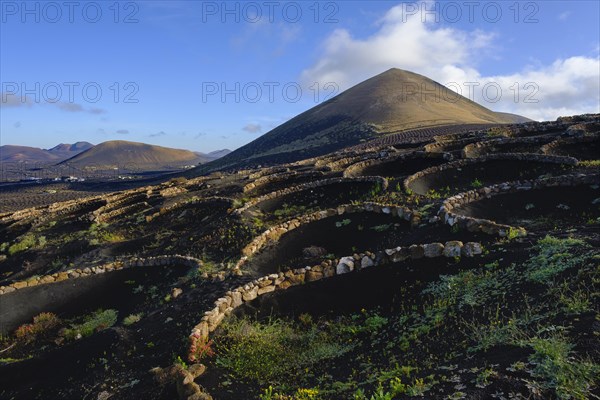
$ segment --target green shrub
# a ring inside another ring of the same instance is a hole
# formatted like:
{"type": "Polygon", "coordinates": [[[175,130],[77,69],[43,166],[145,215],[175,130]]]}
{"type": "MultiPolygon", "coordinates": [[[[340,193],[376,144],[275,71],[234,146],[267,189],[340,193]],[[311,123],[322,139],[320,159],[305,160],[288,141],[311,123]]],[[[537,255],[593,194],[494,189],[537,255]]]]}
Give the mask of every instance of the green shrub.
{"type": "Polygon", "coordinates": [[[271,383],[285,374],[294,371],[300,371],[315,365],[325,360],[337,357],[347,352],[351,347],[340,344],[339,338],[327,331],[319,330],[316,325],[306,326],[306,319],[303,326],[299,326],[284,320],[273,320],[263,323],[250,321],[246,319],[231,320],[223,325],[223,334],[216,344],[217,365],[229,370],[236,378],[254,380],[261,383],[271,383]]]}
{"type": "Polygon", "coordinates": [[[142,313],[137,313],[139,314],[131,314],[123,319],[123,325],[128,326],[129,326],[140,321],[141,320],[143,315],[142,313]]]}
{"type": "Polygon", "coordinates": [[[556,334],[548,338],[535,338],[530,340],[529,344],[535,352],[529,357],[529,361],[535,365],[533,372],[535,376],[544,379],[543,388],[548,389],[555,389],[558,399],[573,399],[582,400],[590,398],[590,391],[600,372],[600,367],[590,361],[577,360],[571,357],[570,354],[574,346],[562,337],[556,334]]]}
{"type": "Polygon", "coordinates": [[[63,331],[63,336],[68,339],[71,340],[89,336],[96,332],[103,330],[112,326],[117,322],[118,312],[112,309],[106,310],[99,310],[85,317],[81,323],[77,324],[73,324],[68,328],[63,331]]]}
{"type": "Polygon", "coordinates": [[[36,239],[35,235],[28,233],[22,237],[18,242],[8,247],[8,254],[12,256],[13,255],[26,250],[30,248],[35,247],[43,248],[46,244],[46,239],[43,235],[36,239]]]}
{"type": "Polygon", "coordinates": [[[389,229],[392,225],[391,223],[389,224],[384,224],[371,227],[370,229],[375,231],[378,232],[383,232],[389,229]]]}
{"type": "Polygon", "coordinates": [[[535,247],[537,255],[533,257],[525,264],[526,270],[526,276],[528,280],[538,283],[545,284],[551,283],[554,278],[563,271],[581,264],[588,258],[585,254],[581,255],[574,254],[573,250],[578,247],[583,248],[587,247],[584,241],[573,239],[561,239],[550,236],[547,236],[543,239],[539,240],[535,247]]]}
{"type": "Polygon", "coordinates": [[[335,226],[338,228],[349,225],[351,222],[351,220],[349,219],[344,219],[341,221],[339,221],[335,223],[335,226]]]}
{"type": "Polygon", "coordinates": [[[483,187],[483,184],[479,179],[475,178],[471,183],[471,187],[474,188],[479,188],[483,187]]]}
{"type": "Polygon", "coordinates": [[[60,323],[60,319],[53,313],[46,312],[38,315],[33,318],[33,323],[22,325],[16,329],[15,336],[18,341],[31,342],[35,340],[39,335],[44,333],[53,328],[57,327],[60,323]]]}

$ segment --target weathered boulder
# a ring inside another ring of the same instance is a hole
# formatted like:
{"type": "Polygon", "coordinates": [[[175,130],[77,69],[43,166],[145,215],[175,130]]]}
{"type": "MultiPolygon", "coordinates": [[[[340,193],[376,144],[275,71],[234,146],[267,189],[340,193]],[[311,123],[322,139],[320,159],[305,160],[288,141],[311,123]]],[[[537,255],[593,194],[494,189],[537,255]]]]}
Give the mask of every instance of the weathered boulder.
{"type": "Polygon", "coordinates": [[[429,243],[431,244],[426,244],[422,247],[424,247],[424,256],[430,258],[438,257],[442,255],[444,251],[444,245],[441,243],[429,243]]]}
{"type": "Polygon", "coordinates": [[[364,256],[361,261],[361,268],[367,268],[371,267],[375,265],[374,261],[368,256],[364,256]]]}
{"type": "Polygon", "coordinates": [[[475,242],[467,242],[462,248],[461,250],[463,255],[467,257],[472,257],[476,255],[482,254],[483,250],[480,244],[475,242]]]}
{"type": "Polygon", "coordinates": [[[336,274],[338,275],[348,273],[353,271],[354,269],[354,258],[352,257],[345,257],[341,258],[336,268],[336,274]]]}
{"type": "Polygon", "coordinates": [[[425,255],[424,250],[424,246],[422,245],[412,245],[409,247],[410,257],[413,259],[417,259],[421,258],[425,255]]]}
{"type": "Polygon", "coordinates": [[[449,257],[460,257],[463,244],[461,241],[449,241],[445,243],[445,245],[443,251],[444,256],[449,257]]]}

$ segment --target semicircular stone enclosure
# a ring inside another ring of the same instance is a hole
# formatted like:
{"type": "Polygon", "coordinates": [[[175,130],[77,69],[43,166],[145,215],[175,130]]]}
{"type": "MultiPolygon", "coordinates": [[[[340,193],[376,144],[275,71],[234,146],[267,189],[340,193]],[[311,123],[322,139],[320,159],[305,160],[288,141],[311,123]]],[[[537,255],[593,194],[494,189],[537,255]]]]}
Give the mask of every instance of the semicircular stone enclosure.
{"type": "Polygon", "coordinates": [[[600,134],[595,134],[597,135],[584,137],[559,139],[544,146],[541,150],[546,154],[552,154],[562,156],[571,156],[583,161],[596,160],[600,159],[600,134]]]}
{"type": "Polygon", "coordinates": [[[505,138],[493,139],[469,144],[462,149],[462,156],[465,158],[475,158],[490,154],[499,153],[525,153],[538,154],[542,153],[542,146],[551,142],[556,139],[556,135],[544,135],[537,137],[515,138],[505,138]]]}
{"type": "Polygon", "coordinates": [[[375,176],[392,177],[396,178],[408,176],[418,171],[442,164],[447,161],[443,154],[431,154],[423,152],[416,152],[407,154],[395,154],[385,158],[380,158],[363,161],[350,166],[344,172],[344,176],[350,177],[361,176],[375,176]]]}
{"type": "Polygon", "coordinates": [[[238,211],[246,215],[254,216],[258,214],[263,217],[265,221],[284,220],[292,216],[320,209],[324,209],[369,198],[371,194],[384,190],[387,185],[387,181],[381,178],[353,179],[334,178],[334,179],[306,184],[265,195],[238,211]]]}
{"type": "MultiPolygon", "coordinates": [[[[395,214],[369,211],[362,211],[330,216],[303,224],[281,235],[276,242],[271,243],[252,255],[244,265],[243,270],[264,275],[320,263],[324,259],[332,260],[350,254],[367,251],[375,252],[390,248],[417,243],[452,240],[458,237],[447,227],[428,226],[422,227],[413,226],[410,221],[395,214]]],[[[485,235],[463,232],[458,238],[465,242],[490,240],[485,235]]]]}
{"type": "Polygon", "coordinates": [[[420,195],[426,195],[436,198],[444,197],[467,190],[479,188],[503,182],[533,179],[543,176],[549,176],[567,174],[576,163],[576,159],[520,154],[513,155],[493,155],[476,159],[461,160],[421,171],[409,177],[405,181],[406,188],[420,195]]]}
{"type": "Polygon", "coordinates": [[[531,188],[531,186],[524,186],[517,190],[504,193],[500,192],[490,197],[485,197],[459,206],[453,209],[453,213],[473,219],[487,219],[510,226],[521,226],[530,231],[541,231],[580,226],[592,226],[597,224],[600,213],[600,177],[597,176],[588,183],[531,188]]]}
{"type": "MultiPolygon", "coordinates": [[[[331,335],[336,338],[356,341],[357,333],[349,334],[334,329],[348,323],[348,330],[354,329],[359,332],[361,322],[367,320],[373,324],[373,340],[378,336],[392,344],[393,338],[376,330],[377,323],[393,325],[407,316],[402,310],[402,300],[409,296],[418,297],[420,291],[411,285],[419,281],[424,287],[441,274],[451,274],[464,269],[475,268],[483,261],[478,258],[464,259],[458,265],[452,258],[437,257],[401,261],[338,276],[331,279],[323,279],[264,294],[235,308],[223,323],[223,327],[217,329],[210,338],[217,348],[227,347],[234,329],[238,329],[251,337],[259,328],[266,329],[272,323],[310,332],[318,324],[332,328],[331,335]]],[[[358,346],[350,341],[348,346],[339,347],[332,343],[322,341],[305,343],[298,341],[298,352],[319,353],[326,349],[330,355],[322,358],[321,365],[311,365],[309,374],[305,373],[293,378],[300,387],[310,386],[315,377],[322,373],[325,377],[333,372],[331,385],[336,380],[347,380],[364,366],[364,361],[360,355],[368,345],[358,346]]],[[[206,372],[198,381],[207,388],[215,399],[234,400],[247,389],[242,381],[234,379],[226,386],[220,385],[224,374],[235,373],[236,369],[229,364],[219,365],[213,360],[207,360],[206,372]]],[[[270,378],[277,381],[291,379],[282,376],[270,378]]],[[[320,334],[323,340],[328,329],[323,328],[320,334]]],[[[284,360],[280,360],[282,366],[288,363],[284,360]]],[[[273,343],[273,352],[277,345],[273,343]]]]}
{"type": "Polygon", "coordinates": [[[21,325],[30,321],[34,316],[44,312],[51,312],[66,318],[72,318],[80,315],[84,315],[99,309],[114,309],[124,317],[141,309],[147,302],[155,300],[171,291],[171,285],[176,284],[178,279],[190,271],[190,267],[182,264],[177,265],[141,267],[122,269],[44,284],[19,289],[2,296],[2,312],[0,316],[0,334],[6,334],[21,325]]]}

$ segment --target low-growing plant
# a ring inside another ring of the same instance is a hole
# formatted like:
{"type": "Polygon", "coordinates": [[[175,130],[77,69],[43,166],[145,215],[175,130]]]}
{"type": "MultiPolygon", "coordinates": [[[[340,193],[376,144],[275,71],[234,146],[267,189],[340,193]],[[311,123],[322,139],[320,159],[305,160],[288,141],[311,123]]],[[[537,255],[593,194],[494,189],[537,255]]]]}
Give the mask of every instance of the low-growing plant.
{"type": "Polygon", "coordinates": [[[24,251],[34,247],[42,248],[46,245],[46,239],[43,235],[36,239],[35,235],[29,233],[23,236],[22,236],[20,240],[12,245],[8,246],[8,254],[12,256],[13,255],[24,251]]]}
{"type": "Polygon", "coordinates": [[[82,323],[72,324],[70,327],[63,330],[62,334],[66,339],[71,340],[78,339],[89,336],[96,332],[103,330],[112,326],[117,322],[118,312],[112,309],[106,310],[99,310],[89,315],[84,317],[82,323]]]}
{"type": "Polygon", "coordinates": [[[534,249],[538,253],[525,264],[527,270],[526,275],[527,279],[534,282],[542,284],[552,284],[552,280],[559,274],[568,269],[577,266],[586,260],[587,256],[584,254],[577,255],[573,251],[576,247],[583,248],[587,247],[584,241],[569,238],[565,239],[561,239],[550,236],[546,237],[538,241],[534,249]]]}
{"type": "Polygon", "coordinates": [[[341,221],[337,221],[335,224],[336,227],[338,228],[349,225],[351,222],[351,220],[349,219],[344,219],[341,221]]]}
{"type": "Polygon", "coordinates": [[[392,225],[391,223],[389,224],[383,224],[371,227],[370,229],[375,231],[378,232],[383,232],[388,230],[392,225]]]}
{"type": "Polygon", "coordinates": [[[205,338],[204,340],[198,340],[194,342],[190,349],[189,356],[190,361],[197,362],[207,357],[213,357],[215,354],[213,347],[214,342],[205,338]]]}
{"type": "Polygon", "coordinates": [[[296,205],[289,205],[288,203],[284,203],[281,208],[278,209],[273,212],[273,215],[278,218],[289,217],[296,215],[302,214],[306,212],[307,208],[306,206],[296,205]]]}
{"type": "Polygon", "coordinates": [[[483,187],[483,183],[477,178],[476,178],[471,182],[470,186],[473,188],[479,188],[483,187]]]}
{"type": "Polygon", "coordinates": [[[286,373],[303,370],[331,358],[337,357],[350,350],[352,346],[346,345],[329,331],[319,329],[315,323],[309,327],[305,325],[299,327],[292,323],[281,319],[267,321],[263,323],[242,319],[227,321],[222,327],[223,335],[215,344],[217,356],[217,364],[238,378],[254,380],[260,383],[268,383],[286,373]]]}
{"type": "Polygon", "coordinates": [[[17,340],[29,343],[35,340],[39,335],[44,333],[51,329],[56,328],[60,323],[60,319],[53,313],[46,312],[39,314],[33,318],[33,323],[29,324],[25,324],[18,327],[15,332],[15,336],[17,340]]]}
{"type": "Polygon", "coordinates": [[[590,391],[600,372],[600,366],[590,361],[576,359],[570,356],[574,346],[558,333],[546,338],[533,338],[528,343],[535,352],[529,357],[529,361],[535,365],[533,372],[535,376],[543,379],[543,388],[555,390],[558,399],[573,399],[582,400],[590,398],[590,391]]]}
{"type": "Polygon", "coordinates": [[[142,313],[137,313],[139,314],[131,314],[123,319],[123,325],[128,326],[132,325],[138,322],[142,319],[143,315],[142,313]]]}

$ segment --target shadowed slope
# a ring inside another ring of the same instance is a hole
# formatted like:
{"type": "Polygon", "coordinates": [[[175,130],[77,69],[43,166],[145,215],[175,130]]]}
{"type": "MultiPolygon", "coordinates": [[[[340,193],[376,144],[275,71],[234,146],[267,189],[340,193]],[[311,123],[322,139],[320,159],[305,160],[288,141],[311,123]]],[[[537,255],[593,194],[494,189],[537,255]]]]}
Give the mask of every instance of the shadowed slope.
{"type": "Polygon", "coordinates": [[[421,75],[398,69],[390,69],[347,90],[335,97],[301,114],[219,160],[189,173],[193,175],[211,170],[246,166],[289,162],[324,154],[392,132],[430,126],[462,124],[489,124],[523,122],[528,119],[510,114],[496,113],[454,92],[434,81],[421,75]]]}

